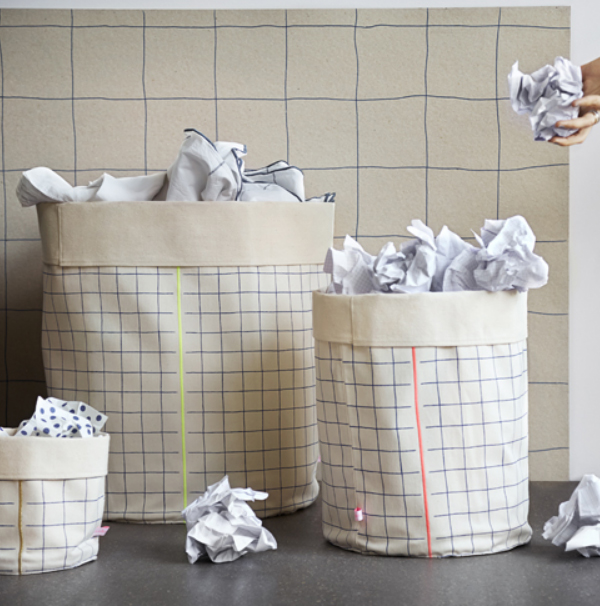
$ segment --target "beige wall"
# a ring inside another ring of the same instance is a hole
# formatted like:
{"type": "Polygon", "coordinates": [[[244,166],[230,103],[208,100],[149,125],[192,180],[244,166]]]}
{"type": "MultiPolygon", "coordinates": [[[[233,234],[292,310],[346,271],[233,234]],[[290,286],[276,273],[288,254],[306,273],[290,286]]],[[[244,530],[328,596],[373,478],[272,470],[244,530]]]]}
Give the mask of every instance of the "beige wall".
{"type": "Polygon", "coordinates": [[[1,423],[14,424],[28,414],[44,385],[40,351],[41,265],[35,211],[20,208],[13,193],[21,171],[36,165],[48,165],[79,185],[106,171],[123,176],[164,169],[174,159],[185,127],[196,127],[210,137],[245,142],[249,147],[248,166],[255,167],[284,157],[305,170],[308,195],[337,191],[336,236],[356,235],[372,252],[388,240],[407,238],[405,228],[412,218],[424,219],[436,230],[445,224],[467,238],[487,218],[524,214],[539,237],[538,251],[550,262],[551,280],[546,289],[530,293],[531,469],[533,479],[566,479],[568,474],[568,286],[567,263],[568,215],[568,154],[562,149],[533,142],[526,118],[514,115],[506,98],[506,74],[516,58],[526,72],[569,52],[569,8],[490,8],[482,9],[287,11],[0,11],[0,42],[2,54],[2,172],[5,209],[0,287],[0,335],[1,423]]]}

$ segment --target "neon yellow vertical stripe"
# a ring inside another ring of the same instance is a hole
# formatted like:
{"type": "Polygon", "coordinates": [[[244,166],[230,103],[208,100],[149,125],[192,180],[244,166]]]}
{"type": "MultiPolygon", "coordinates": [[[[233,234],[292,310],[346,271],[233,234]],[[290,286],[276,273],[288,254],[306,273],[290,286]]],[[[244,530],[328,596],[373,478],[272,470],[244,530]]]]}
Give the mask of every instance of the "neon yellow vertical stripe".
{"type": "Polygon", "coordinates": [[[177,267],[177,300],[178,322],[179,352],[179,365],[180,383],[181,405],[181,427],[182,449],[183,481],[183,498],[184,508],[187,507],[187,474],[186,451],[185,416],[184,376],[184,369],[182,317],[181,277],[181,272],[180,267],[177,267]]]}

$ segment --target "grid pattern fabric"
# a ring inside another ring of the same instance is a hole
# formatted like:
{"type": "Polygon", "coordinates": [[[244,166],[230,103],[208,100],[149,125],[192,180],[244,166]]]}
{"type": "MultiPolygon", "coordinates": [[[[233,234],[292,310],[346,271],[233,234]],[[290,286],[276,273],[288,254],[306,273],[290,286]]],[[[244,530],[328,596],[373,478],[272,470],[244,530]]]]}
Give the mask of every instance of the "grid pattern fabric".
{"type": "Polygon", "coordinates": [[[34,166],[48,165],[74,184],[84,184],[105,171],[121,177],[163,170],[174,160],[186,127],[196,127],[213,139],[244,142],[249,147],[248,166],[258,167],[283,158],[304,170],[308,196],[336,190],[336,243],[349,233],[374,254],[388,239],[400,244],[412,219],[420,218],[437,231],[444,224],[468,239],[486,218],[525,215],[538,237],[537,250],[551,266],[551,284],[530,296],[531,478],[539,480],[568,480],[568,152],[556,146],[534,143],[526,116],[516,116],[509,104],[506,77],[515,59],[528,72],[570,53],[569,7],[390,10],[159,11],[0,10],[0,137],[2,141],[0,207],[0,418],[7,427],[17,425],[33,408],[36,397],[45,387],[39,340],[41,321],[41,253],[34,211],[20,208],[14,193],[21,172],[34,166]],[[247,65],[261,65],[260,77],[247,65]]]}
{"type": "Polygon", "coordinates": [[[527,342],[486,346],[407,348],[355,346],[316,341],[316,355],[318,418],[322,463],[323,528],[326,539],[341,547],[363,553],[428,557],[462,556],[504,551],[530,541],[531,529],[527,522],[528,506],[528,453],[527,342]],[[363,510],[363,521],[355,520],[355,507],[363,510]]]}
{"type": "Polygon", "coordinates": [[[0,574],[14,575],[42,573],[73,568],[97,559],[99,538],[93,536],[94,530],[101,525],[104,506],[104,477],[57,480],[0,481],[0,574]]]}
{"type": "Polygon", "coordinates": [[[85,401],[109,416],[107,427],[111,440],[106,499],[106,518],[145,522],[181,522],[181,509],[227,473],[233,486],[249,486],[269,493],[269,499],[252,504],[261,517],[292,512],[313,502],[319,492],[315,477],[318,452],[312,326],[312,291],[324,285],[325,277],[319,265],[285,266],[180,269],[181,315],[177,303],[178,281],[176,268],[65,268],[46,265],[44,273],[43,353],[49,392],[55,397],[85,401]]]}

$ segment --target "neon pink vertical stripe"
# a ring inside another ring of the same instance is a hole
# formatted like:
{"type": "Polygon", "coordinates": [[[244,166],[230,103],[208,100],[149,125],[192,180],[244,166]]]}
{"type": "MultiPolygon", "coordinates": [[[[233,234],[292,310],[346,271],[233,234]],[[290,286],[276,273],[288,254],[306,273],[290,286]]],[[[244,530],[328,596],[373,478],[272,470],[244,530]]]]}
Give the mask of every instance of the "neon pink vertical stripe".
{"type": "Polygon", "coordinates": [[[428,556],[432,557],[431,537],[430,526],[429,512],[427,492],[424,456],[420,418],[418,400],[418,382],[417,375],[416,352],[415,347],[412,347],[413,376],[414,390],[414,397],[416,418],[418,435],[420,459],[421,463],[421,471],[423,490],[423,497],[427,536],[428,552],[428,556]]]}

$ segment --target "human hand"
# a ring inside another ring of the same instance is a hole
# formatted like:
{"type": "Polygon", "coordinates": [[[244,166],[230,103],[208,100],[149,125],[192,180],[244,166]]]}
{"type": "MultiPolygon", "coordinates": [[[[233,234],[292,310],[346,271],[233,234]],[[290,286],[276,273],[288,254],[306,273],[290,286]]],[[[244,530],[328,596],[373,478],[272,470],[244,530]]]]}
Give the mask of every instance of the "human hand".
{"type": "Polygon", "coordinates": [[[580,116],[573,120],[560,121],[556,123],[557,127],[572,129],[577,129],[577,132],[567,137],[561,137],[555,136],[549,141],[560,146],[568,146],[583,143],[589,134],[592,128],[600,119],[600,106],[600,57],[595,60],[581,66],[583,83],[583,88],[584,96],[573,102],[573,106],[580,107],[580,116]]]}

